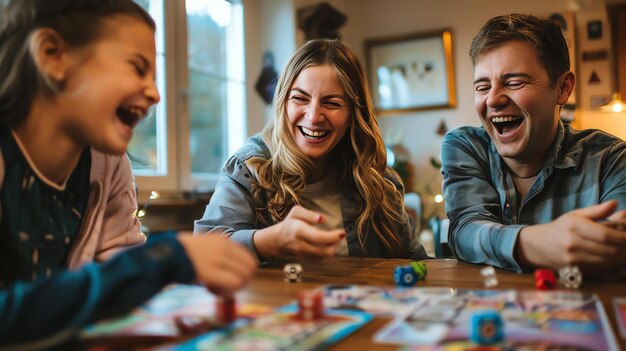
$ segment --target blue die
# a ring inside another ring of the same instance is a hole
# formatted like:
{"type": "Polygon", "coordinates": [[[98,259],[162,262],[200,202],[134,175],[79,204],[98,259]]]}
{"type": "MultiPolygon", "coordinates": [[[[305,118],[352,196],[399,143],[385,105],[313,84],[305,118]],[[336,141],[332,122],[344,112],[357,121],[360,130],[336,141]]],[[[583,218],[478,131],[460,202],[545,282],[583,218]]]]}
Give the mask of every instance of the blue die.
{"type": "Polygon", "coordinates": [[[417,283],[418,277],[414,269],[411,265],[406,265],[400,266],[395,267],[394,274],[394,280],[397,286],[406,287],[414,286],[417,283]]]}
{"type": "Polygon", "coordinates": [[[493,310],[485,310],[473,313],[471,317],[470,340],[476,344],[487,345],[498,343],[504,341],[504,324],[502,318],[498,312],[493,310]]]}

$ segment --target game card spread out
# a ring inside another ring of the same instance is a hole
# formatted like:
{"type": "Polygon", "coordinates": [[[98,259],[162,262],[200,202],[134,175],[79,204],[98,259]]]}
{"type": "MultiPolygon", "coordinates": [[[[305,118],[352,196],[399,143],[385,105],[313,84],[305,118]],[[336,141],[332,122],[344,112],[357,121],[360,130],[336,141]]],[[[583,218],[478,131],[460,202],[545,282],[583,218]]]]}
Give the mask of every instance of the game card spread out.
{"type": "MultiPolygon", "coordinates": [[[[323,296],[324,314],[312,320],[303,320],[297,310],[303,306],[296,303],[273,310],[265,306],[243,304],[237,305],[237,320],[225,326],[215,326],[180,344],[168,344],[158,349],[191,350],[274,350],[278,349],[299,350],[324,349],[342,339],[377,316],[391,317],[392,321],[373,335],[372,342],[403,346],[406,350],[466,350],[480,346],[470,341],[470,321],[475,314],[485,310],[495,311],[503,320],[504,341],[489,346],[489,350],[619,350],[614,336],[607,321],[605,312],[597,296],[574,291],[556,290],[549,291],[475,290],[444,288],[406,288],[348,285],[327,285],[319,288],[323,296]]],[[[127,316],[118,319],[100,322],[85,329],[82,334],[83,338],[114,337],[120,338],[139,335],[158,337],[179,336],[181,332],[174,320],[181,316],[215,316],[215,298],[203,288],[192,286],[174,286],[167,289],[127,316]]],[[[618,323],[623,327],[626,314],[625,299],[614,300],[618,323]]]]}
{"type": "Polygon", "coordinates": [[[307,321],[297,318],[297,305],[292,304],[250,321],[248,324],[243,323],[240,327],[231,328],[227,330],[215,330],[174,348],[175,351],[207,350],[216,351],[247,350],[263,351],[276,350],[324,350],[345,337],[371,320],[372,316],[366,312],[353,310],[327,310],[324,316],[318,319],[307,321]]]}
{"type": "Polygon", "coordinates": [[[613,299],[614,303],[616,319],[619,332],[622,338],[626,338],[626,297],[620,297],[613,299]]]}
{"type": "MultiPolygon", "coordinates": [[[[109,320],[105,320],[89,326],[82,331],[81,337],[88,339],[111,337],[121,338],[126,337],[146,337],[168,339],[180,337],[183,332],[177,322],[180,316],[190,319],[204,320],[208,324],[207,329],[212,329],[219,323],[216,319],[217,313],[216,309],[217,303],[217,298],[204,287],[193,285],[170,285],[142,306],[125,316],[109,320]]],[[[242,304],[237,307],[237,313],[244,317],[252,317],[270,312],[271,308],[266,306],[250,304],[242,304]]]]}
{"type": "Polygon", "coordinates": [[[415,350],[466,350],[477,346],[469,342],[470,318],[474,312],[486,310],[498,311],[504,321],[504,341],[494,346],[490,350],[619,350],[600,301],[596,296],[568,290],[551,291],[474,290],[443,288],[410,288],[351,286],[325,286],[327,307],[336,306],[343,308],[353,307],[380,315],[396,316],[394,320],[374,335],[374,342],[401,345],[412,345],[406,349],[415,350]],[[401,305],[405,306],[404,313],[397,314],[401,305]]]}

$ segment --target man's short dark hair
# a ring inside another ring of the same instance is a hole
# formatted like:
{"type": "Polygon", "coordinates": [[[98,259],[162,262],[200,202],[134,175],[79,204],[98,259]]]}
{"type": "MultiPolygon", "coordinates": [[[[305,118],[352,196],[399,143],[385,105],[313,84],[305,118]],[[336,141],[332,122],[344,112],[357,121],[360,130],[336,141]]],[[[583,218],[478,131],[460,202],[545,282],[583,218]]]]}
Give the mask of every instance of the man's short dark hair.
{"type": "Polygon", "coordinates": [[[557,80],[562,74],[570,69],[569,53],[566,41],[560,28],[551,20],[523,14],[510,14],[492,18],[484,25],[472,41],[470,49],[470,55],[473,65],[484,55],[511,41],[520,41],[529,43],[537,52],[539,60],[543,63],[553,86],[556,84],[557,80]]]}

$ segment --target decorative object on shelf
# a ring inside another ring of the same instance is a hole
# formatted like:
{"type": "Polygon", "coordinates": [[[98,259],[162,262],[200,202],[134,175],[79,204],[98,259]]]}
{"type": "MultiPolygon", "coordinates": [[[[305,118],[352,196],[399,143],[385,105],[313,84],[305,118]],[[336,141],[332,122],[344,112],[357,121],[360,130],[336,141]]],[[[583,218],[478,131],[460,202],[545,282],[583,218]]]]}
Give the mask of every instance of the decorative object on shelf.
{"type": "Polygon", "coordinates": [[[446,124],[444,119],[442,119],[439,124],[435,133],[441,137],[443,137],[448,131],[448,129],[447,124],[446,124]]]}
{"type": "Polygon", "coordinates": [[[274,57],[271,52],[267,51],[263,57],[263,68],[261,73],[257,81],[256,80],[255,88],[257,92],[268,105],[272,102],[275,89],[277,82],[278,74],[274,67],[274,57]]]}
{"type": "Polygon", "coordinates": [[[452,58],[452,35],[450,29],[427,32],[415,33],[388,38],[372,39],[367,40],[365,44],[367,59],[367,66],[369,73],[376,107],[379,112],[400,112],[447,108],[456,107],[455,82],[452,58]]]}
{"type": "Polygon", "coordinates": [[[347,17],[329,4],[324,2],[318,4],[301,8],[297,12],[297,22],[298,28],[304,31],[306,40],[309,40],[319,38],[338,39],[341,37],[337,30],[346,23],[347,17]]]}

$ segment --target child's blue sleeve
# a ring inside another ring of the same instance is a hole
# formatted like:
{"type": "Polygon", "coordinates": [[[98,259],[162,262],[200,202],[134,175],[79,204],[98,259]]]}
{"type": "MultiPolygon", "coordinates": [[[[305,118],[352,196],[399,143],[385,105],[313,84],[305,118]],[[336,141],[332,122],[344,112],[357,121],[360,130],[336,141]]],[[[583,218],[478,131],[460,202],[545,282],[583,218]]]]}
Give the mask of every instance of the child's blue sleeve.
{"type": "Polygon", "coordinates": [[[85,324],[95,319],[126,312],[147,300],[169,283],[190,283],[196,276],[192,265],[174,234],[154,237],[149,244],[124,251],[103,264],[90,264],[77,271],[67,271],[36,282],[19,282],[0,290],[0,345],[29,349],[44,349],[68,339],[75,335],[85,324]]]}

